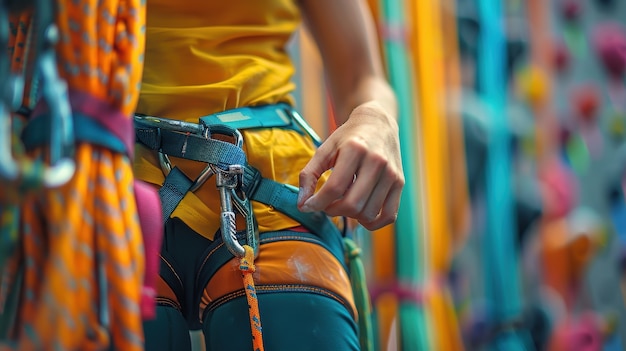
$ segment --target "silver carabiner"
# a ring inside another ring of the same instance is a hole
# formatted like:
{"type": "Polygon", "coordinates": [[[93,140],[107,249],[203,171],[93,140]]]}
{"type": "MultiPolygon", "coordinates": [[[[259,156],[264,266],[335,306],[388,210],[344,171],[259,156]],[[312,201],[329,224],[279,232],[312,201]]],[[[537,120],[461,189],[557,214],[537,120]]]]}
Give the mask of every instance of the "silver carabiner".
{"type": "MultiPolygon", "coordinates": [[[[194,181],[192,185],[189,190],[190,192],[194,192],[208,180],[214,173],[214,172],[210,165],[207,165],[194,181]]],[[[163,173],[166,177],[170,172],[172,168],[171,162],[168,156],[162,152],[158,152],[160,166],[163,173]]]]}
{"type": "Polygon", "coordinates": [[[253,248],[255,258],[258,257],[260,238],[260,234],[258,224],[254,215],[252,205],[245,193],[242,193],[243,196],[239,196],[236,190],[234,188],[231,192],[231,198],[238,212],[244,217],[246,224],[246,234],[247,244],[253,248]]]}
{"type": "Polygon", "coordinates": [[[240,165],[231,165],[227,171],[222,170],[212,165],[216,176],[216,185],[220,193],[221,225],[222,238],[228,250],[236,257],[243,257],[245,254],[245,250],[241,244],[237,241],[236,231],[235,213],[232,205],[244,218],[246,225],[246,236],[247,244],[253,248],[254,256],[258,257],[260,236],[258,224],[254,215],[251,203],[244,193],[239,196],[244,171],[244,167],[240,165]]]}
{"type": "MultiPolygon", "coordinates": [[[[258,254],[259,238],[258,224],[254,216],[251,203],[241,189],[244,170],[243,165],[231,165],[226,171],[212,164],[208,164],[194,181],[189,191],[194,192],[212,176],[216,175],[216,185],[220,194],[220,209],[221,213],[220,226],[224,243],[230,252],[237,257],[243,257],[245,250],[238,241],[235,217],[235,210],[244,216],[246,224],[246,235],[247,243],[254,249],[255,258],[258,254]]],[[[240,149],[243,145],[243,138],[239,130],[220,124],[208,125],[203,121],[199,124],[164,118],[142,115],[135,115],[135,122],[149,127],[169,130],[181,133],[187,133],[209,139],[216,135],[225,135],[233,138],[233,144],[240,149]]],[[[164,175],[166,176],[172,171],[172,164],[167,154],[159,150],[158,154],[160,166],[164,175]]]]}
{"type": "Polygon", "coordinates": [[[236,230],[235,213],[233,210],[233,201],[232,196],[233,192],[241,183],[241,179],[243,175],[243,167],[240,165],[231,165],[227,171],[211,165],[216,176],[216,185],[219,191],[220,197],[221,223],[221,228],[222,238],[228,250],[236,257],[243,257],[246,251],[238,241],[236,235],[236,230]]]}

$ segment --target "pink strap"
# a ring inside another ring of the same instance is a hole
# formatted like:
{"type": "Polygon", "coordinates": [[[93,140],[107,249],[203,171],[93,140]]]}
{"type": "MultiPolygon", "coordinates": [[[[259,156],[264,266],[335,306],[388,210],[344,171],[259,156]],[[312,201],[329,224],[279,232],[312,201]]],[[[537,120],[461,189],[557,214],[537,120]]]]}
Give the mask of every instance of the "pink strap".
{"type": "Polygon", "coordinates": [[[163,224],[161,216],[161,205],[159,196],[156,190],[151,186],[139,180],[135,180],[134,185],[135,195],[140,223],[142,231],[144,244],[145,266],[145,273],[144,282],[141,293],[141,315],[144,320],[153,319],[156,317],[156,285],[158,277],[160,264],[159,257],[163,234],[163,224]]]}

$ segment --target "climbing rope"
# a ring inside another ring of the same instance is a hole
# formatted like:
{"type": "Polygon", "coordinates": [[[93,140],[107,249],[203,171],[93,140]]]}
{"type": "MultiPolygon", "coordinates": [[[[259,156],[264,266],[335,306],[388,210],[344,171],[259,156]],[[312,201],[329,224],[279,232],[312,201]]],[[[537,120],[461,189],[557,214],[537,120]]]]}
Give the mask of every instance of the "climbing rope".
{"type": "Polygon", "coordinates": [[[344,238],[344,243],[350,271],[352,288],[356,306],[359,316],[358,320],[359,326],[359,340],[362,351],[369,351],[374,350],[373,336],[373,327],[371,321],[371,312],[370,297],[366,282],[366,276],[365,271],[361,257],[361,250],[353,240],[349,238],[344,238]]]}
{"type": "Polygon", "coordinates": [[[254,249],[248,245],[243,245],[245,252],[240,261],[240,269],[242,273],[243,283],[248,305],[253,346],[253,351],[264,351],[262,331],[258,301],[253,275],[256,269],[254,262],[254,249]]]}

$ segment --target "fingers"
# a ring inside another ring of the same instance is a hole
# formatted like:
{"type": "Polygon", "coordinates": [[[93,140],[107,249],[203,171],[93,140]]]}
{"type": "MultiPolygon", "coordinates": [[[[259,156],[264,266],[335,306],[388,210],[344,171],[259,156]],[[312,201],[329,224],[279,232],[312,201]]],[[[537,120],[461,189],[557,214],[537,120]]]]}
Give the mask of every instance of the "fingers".
{"type": "Polygon", "coordinates": [[[396,220],[400,199],[401,191],[404,185],[404,179],[396,174],[394,170],[390,168],[385,159],[374,155],[363,162],[355,182],[347,191],[344,197],[331,204],[325,211],[332,216],[347,216],[356,220],[369,230],[375,230],[392,223],[396,220]]]}
{"type": "Polygon", "coordinates": [[[305,194],[301,196],[308,198],[299,206],[302,211],[315,211],[326,210],[331,203],[344,196],[347,190],[352,184],[354,179],[354,175],[359,167],[362,156],[364,151],[363,147],[351,148],[344,148],[338,153],[334,162],[327,162],[324,167],[319,167],[324,163],[320,162],[312,165],[312,160],[305,168],[300,176],[300,185],[305,194]],[[326,182],[317,193],[311,196],[309,192],[313,192],[316,188],[310,186],[310,180],[314,174],[316,182],[321,174],[335,165],[333,171],[326,182]],[[310,164],[313,171],[308,170],[310,164]]]}
{"type": "Polygon", "coordinates": [[[314,209],[304,208],[303,204],[308,201],[314,193],[319,179],[323,173],[332,167],[336,155],[336,151],[334,147],[324,143],[316,152],[312,158],[301,172],[299,176],[299,191],[297,205],[300,210],[305,212],[310,211],[314,209]]]}
{"type": "Polygon", "coordinates": [[[374,220],[369,222],[365,221],[359,220],[359,223],[369,230],[375,230],[379,229],[396,221],[400,202],[402,189],[404,184],[403,182],[399,183],[396,183],[389,192],[381,211],[378,215],[374,220]]]}
{"type": "Polygon", "coordinates": [[[338,152],[334,161],[325,150],[320,149],[316,155],[301,173],[300,178],[301,195],[298,204],[299,209],[304,212],[313,211],[323,211],[332,216],[345,216],[356,219],[365,227],[372,231],[395,221],[399,205],[401,192],[404,185],[404,179],[401,172],[395,169],[385,155],[368,150],[364,143],[354,141],[347,147],[343,147],[338,152]],[[317,193],[313,195],[319,176],[332,167],[333,171],[326,182],[317,193]]]}
{"type": "Polygon", "coordinates": [[[385,179],[381,179],[385,166],[384,160],[372,160],[370,158],[364,160],[361,166],[356,172],[357,176],[353,184],[347,190],[343,197],[338,199],[327,207],[325,210],[330,216],[345,216],[359,220],[373,221],[378,214],[392,184],[385,179]],[[366,207],[369,212],[365,211],[366,207]]]}

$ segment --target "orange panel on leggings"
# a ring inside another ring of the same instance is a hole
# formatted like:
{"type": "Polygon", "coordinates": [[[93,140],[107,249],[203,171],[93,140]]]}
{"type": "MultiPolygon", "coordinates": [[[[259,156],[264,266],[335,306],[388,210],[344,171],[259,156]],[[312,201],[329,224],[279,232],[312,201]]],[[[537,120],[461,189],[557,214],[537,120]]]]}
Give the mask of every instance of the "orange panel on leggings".
{"type": "MultiPolygon", "coordinates": [[[[340,296],[350,305],[353,315],[357,315],[352,294],[349,278],[341,263],[326,249],[316,244],[298,241],[279,241],[265,244],[260,247],[259,258],[255,261],[256,269],[254,276],[256,286],[280,284],[299,284],[312,286],[328,290],[340,296]]],[[[203,294],[200,314],[208,304],[225,295],[242,289],[242,281],[238,259],[232,259],[218,270],[207,285],[203,294]]]]}

